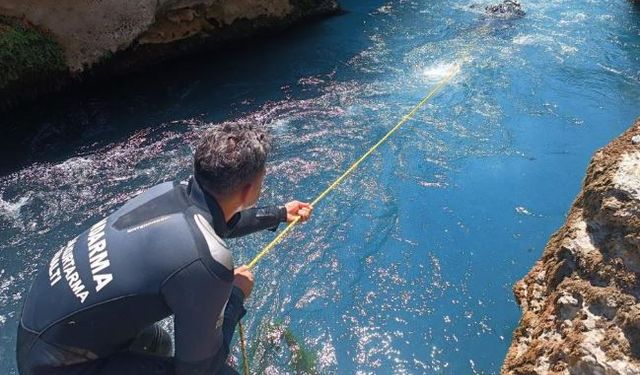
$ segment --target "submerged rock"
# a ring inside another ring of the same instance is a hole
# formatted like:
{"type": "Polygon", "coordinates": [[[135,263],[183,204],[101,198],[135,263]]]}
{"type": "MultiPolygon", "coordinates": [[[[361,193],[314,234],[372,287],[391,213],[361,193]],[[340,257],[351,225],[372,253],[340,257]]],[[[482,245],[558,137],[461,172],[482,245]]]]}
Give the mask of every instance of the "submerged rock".
{"type": "Polygon", "coordinates": [[[564,226],[552,236],[541,258],[524,278],[515,285],[514,293],[523,313],[502,369],[502,374],[640,374],[640,255],[640,148],[631,140],[640,138],[640,119],[628,131],[595,154],[588,168],[582,191],[575,201],[564,226]]]}
{"type": "Polygon", "coordinates": [[[522,9],[521,5],[518,1],[512,0],[504,0],[501,4],[491,5],[485,7],[485,12],[490,15],[503,18],[522,17],[526,14],[522,9]]]}

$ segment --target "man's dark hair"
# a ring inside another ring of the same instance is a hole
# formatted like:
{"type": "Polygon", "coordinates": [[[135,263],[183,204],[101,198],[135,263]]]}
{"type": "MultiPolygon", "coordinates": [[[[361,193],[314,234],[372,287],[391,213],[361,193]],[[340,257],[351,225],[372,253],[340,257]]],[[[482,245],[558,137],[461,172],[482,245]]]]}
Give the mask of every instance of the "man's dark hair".
{"type": "Polygon", "coordinates": [[[271,138],[267,130],[263,127],[247,123],[225,123],[207,131],[197,144],[194,163],[194,173],[197,180],[202,186],[204,190],[215,194],[226,195],[240,188],[245,184],[251,182],[264,170],[267,156],[271,148],[271,138]]]}

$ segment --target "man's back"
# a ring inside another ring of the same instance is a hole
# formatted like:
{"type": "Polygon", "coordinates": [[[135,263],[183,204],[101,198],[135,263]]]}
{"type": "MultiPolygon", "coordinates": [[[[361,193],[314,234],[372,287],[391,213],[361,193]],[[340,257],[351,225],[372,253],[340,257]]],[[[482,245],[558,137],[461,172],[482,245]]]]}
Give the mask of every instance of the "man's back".
{"type": "MultiPolygon", "coordinates": [[[[21,321],[23,328],[43,341],[67,352],[64,357],[74,362],[104,357],[125,349],[144,328],[176,312],[176,331],[193,331],[186,316],[178,316],[177,310],[197,322],[205,318],[217,325],[221,323],[222,310],[230,294],[233,277],[231,255],[210,224],[213,219],[197,192],[192,192],[184,184],[164,183],[154,187],[131,200],[118,210],[69,242],[57,252],[37,277],[26,300],[21,321]],[[209,301],[201,301],[205,293],[209,301]],[[197,313],[214,314],[202,317],[197,313]]],[[[202,356],[183,352],[186,361],[200,361],[202,356]]],[[[201,343],[208,350],[216,350],[217,343],[201,343]]],[[[189,345],[184,343],[178,350],[185,351],[189,345]]],[[[219,342],[219,338],[208,339],[219,342]]]]}

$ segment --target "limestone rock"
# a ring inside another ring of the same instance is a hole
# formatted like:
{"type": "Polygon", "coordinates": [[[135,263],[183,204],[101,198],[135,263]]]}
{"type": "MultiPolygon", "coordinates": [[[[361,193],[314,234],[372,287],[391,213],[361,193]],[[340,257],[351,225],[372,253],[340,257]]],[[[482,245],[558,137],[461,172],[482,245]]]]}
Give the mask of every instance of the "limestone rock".
{"type": "MultiPolygon", "coordinates": [[[[22,23],[46,35],[59,45],[63,53],[68,76],[74,79],[81,79],[89,71],[98,69],[93,75],[110,75],[124,73],[199,50],[212,48],[224,42],[238,40],[267,31],[281,29],[303,19],[336,13],[340,8],[335,0],[82,0],[1,0],[0,5],[0,42],[3,30],[3,18],[22,23]]],[[[0,108],[7,98],[22,94],[14,91],[4,92],[0,86],[0,108]]],[[[12,87],[35,84],[20,81],[22,77],[16,77],[12,87]]],[[[38,86],[46,87],[45,83],[38,86]]]]}
{"type": "Polygon", "coordinates": [[[523,313],[502,369],[502,374],[640,374],[640,271],[640,148],[631,140],[640,136],[640,119],[628,131],[595,154],[588,168],[582,191],[575,201],[564,226],[552,236],[541,258],[527,275],[514,286],[514,293],[523,313]]]}

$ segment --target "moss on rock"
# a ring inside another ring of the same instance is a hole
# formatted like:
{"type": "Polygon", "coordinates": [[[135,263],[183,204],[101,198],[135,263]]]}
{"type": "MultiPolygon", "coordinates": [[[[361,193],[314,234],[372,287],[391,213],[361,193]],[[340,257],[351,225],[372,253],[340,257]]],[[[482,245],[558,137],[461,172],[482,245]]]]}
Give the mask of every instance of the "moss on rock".
{"type": "Polygon", "coordinates": [[[67,70],[62,49],[50,36],[18,21],[5,17],[0,17],[0,90],[5,89],[13,83],[22,85],[48,79],[52,73],[63,72],[67,70]]]}

